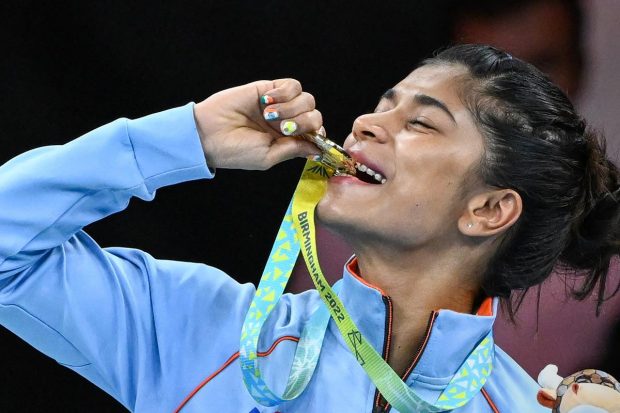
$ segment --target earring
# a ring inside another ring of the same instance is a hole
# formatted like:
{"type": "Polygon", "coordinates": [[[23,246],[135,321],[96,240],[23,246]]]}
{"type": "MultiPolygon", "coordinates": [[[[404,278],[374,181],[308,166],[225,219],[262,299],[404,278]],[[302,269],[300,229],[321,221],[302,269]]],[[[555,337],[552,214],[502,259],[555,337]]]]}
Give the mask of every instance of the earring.
{"type": "Polygon", "coordinates": [[[472,228],[473,227],[473,223],[468,223],[467,226],[467,228],[472,228]]]}

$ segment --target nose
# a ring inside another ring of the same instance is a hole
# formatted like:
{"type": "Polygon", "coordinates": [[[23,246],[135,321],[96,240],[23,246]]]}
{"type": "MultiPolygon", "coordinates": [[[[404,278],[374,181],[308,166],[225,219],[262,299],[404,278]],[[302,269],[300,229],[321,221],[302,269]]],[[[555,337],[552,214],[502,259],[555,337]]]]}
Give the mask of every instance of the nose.
{"type": "Polygon", "coordinates": [[[360,115],[354,122],[352,132],[353,136],[357,141],[368,140],[372,139],[381,143],[385,143],[388,139],[388,132],[378,121],[375,113],[360,115]]]}

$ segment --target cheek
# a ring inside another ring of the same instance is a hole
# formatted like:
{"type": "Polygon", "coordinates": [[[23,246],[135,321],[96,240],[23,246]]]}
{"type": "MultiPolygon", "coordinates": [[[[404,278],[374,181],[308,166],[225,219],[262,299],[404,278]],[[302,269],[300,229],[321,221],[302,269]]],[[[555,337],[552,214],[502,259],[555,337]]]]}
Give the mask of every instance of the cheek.
{"type": "Polygon", "coordinates": [[[454,192],[456,188],[460,187],[470,172],[472,166],[480,160],[481,154],[477,147],[470,147],[462,148],[453,146],[448,148],[438,145],[428,147],[423,150],[411,151],[412,156],[402,159],[400,166],[404,172],[403,174],[405,179],[409,179],[415,186],[423,188],[432,192],[454,192]]]}
{"type": "Polygon", "coordinates": [[[465,173],[463,167],[452,162],[440,162],[436,159],[423,164],[420,168],[409,167],[401,176],[400,182],[395,182],[396,192],[396,197],[402,205],[399,209],[402,213],[419,220],[418,224],[429,228],[434,227],[453,220],[459,213],[462,208],[462,188],[465,173]]]}
{"type": "Polygon", "coordinates": [[[411,157],[403,160],[397,168],[398,180],[397,185],[399,192],[406,196],[407,193],[426,198],[432,198],[436,195],[442,194],[456,185],[456,181],[461,174],[459,168],[455,168],[454,162],[446,162],[445,159],[437,157],[434,153],[415,157],[411,157]]]}

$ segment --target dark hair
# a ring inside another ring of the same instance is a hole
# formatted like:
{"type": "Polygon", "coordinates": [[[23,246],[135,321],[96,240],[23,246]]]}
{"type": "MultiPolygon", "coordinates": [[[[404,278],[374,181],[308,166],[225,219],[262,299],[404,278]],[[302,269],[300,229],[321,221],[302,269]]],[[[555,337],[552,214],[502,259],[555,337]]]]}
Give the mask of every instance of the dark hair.
{"type": "Polygon", "coordinates": [[[523,211],[517,222],[505,234],[484,275],[483,288],[487,294],[502,297],[511,319],[518,308],[527,289],[545,280],[557,264],[560,269],[582,277],[583,281],[573,292],[576,299],[584,299],[598,286],[597,315],[605,298],[605,284],[611,257],[620,251],[619,171],[606,157],[604,139],[591,130],[578,115],[566,95],[535,67],[491,46],[475,45],[459,45],[447,49],[424,61],[422,65],[455,64],[465,66],[469,72],[462,86],[462,99],[472,114],[485,140],[485,152],[476,172],[491,187],[514,189],[522,197],[523,211]]]}

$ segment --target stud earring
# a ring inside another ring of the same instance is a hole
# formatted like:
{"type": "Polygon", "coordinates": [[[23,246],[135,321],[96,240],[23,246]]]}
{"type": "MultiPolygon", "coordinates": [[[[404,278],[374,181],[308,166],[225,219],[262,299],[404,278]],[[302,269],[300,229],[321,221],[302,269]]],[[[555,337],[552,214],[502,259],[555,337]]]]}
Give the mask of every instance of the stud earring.
{"type": "Polygon", "coordinates": [[[473,223],[468,223],[467,226],[467,228],[472,228],[473,227],[473,223]]]}

